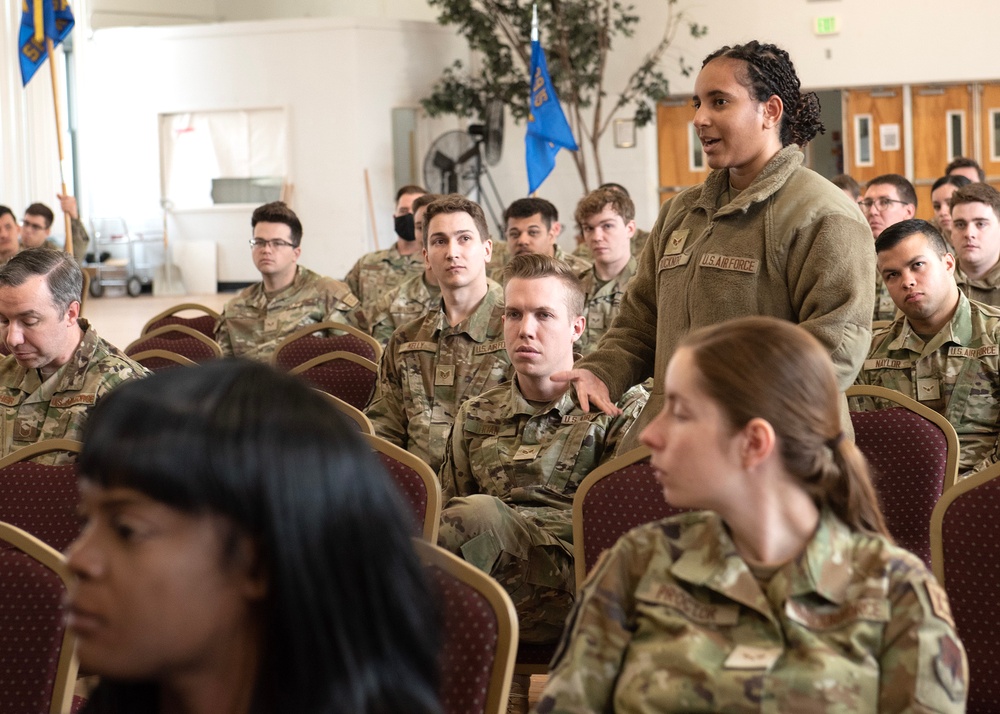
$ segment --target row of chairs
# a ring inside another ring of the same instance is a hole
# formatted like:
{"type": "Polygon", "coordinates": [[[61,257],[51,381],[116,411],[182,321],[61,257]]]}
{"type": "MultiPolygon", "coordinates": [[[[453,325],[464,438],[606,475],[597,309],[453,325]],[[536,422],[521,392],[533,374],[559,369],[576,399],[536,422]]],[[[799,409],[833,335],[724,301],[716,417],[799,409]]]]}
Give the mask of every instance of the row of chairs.
{"type": "MultiPolygon", "coordinates": [[[[382,347],[374,338],[350,326],[333,322],[323,322],[301,328],[283,339],[276,349],[273,362],[279,369],[302,377],[315,387],[337,397],[358,409],[366,406],[374,390],[377,377],[377,364],[381,357],[382,347]]],[[[214,339],[214,327],[219,314],[207,307],[193,303],[182,303],[151,318],[143,328],[140,337],[124,348],[127,355],[154,372],[183,365],[188,366],[221,356],[221,349],[214,339]]]]}

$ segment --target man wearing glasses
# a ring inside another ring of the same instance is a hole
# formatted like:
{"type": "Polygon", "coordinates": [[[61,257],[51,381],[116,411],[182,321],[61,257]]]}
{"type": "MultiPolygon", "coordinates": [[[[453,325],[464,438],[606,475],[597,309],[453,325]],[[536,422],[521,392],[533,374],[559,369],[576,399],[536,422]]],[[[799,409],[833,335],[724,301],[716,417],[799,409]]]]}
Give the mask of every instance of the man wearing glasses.
{"type": "Polygon", "coordinates": [[[354,325],[350,313],[359,303],[345,282],[320,275],[297,264],[301,251],[302,226],[295,213],[284,203],[279,201],[259,206],[252,215],[253,238],[249,241],[254,263],[263,280],[246,288],[226,304],[216,325],[215,336],[225,356],[233,356],[265,361],[270,359],[281,339],[303,326],[326,321],[331,321],[354,325]]]}
{"type": "MultiPolygon", "coordinates": [[[[47,205],[40,203],[33,203],[26,208],[22,223],[20,240],[22,248],[47,247],[63,251],[64,245],[49,236],[55,217],[53,212],[47,205]]],[[[61,211],[70,216],[73,251],[78,262],[83,262],[89,241],[89,237],[83,224],[79,218],[77,202],[74,196],[58,194],[61,211]]]]}
{"type": "MultiPolygon", "coordinates": [[[[916,210],[917,200],[913,185],[903,176],[896,174],[885,174],[872,179],[867,185],[863,198],[858,203],[873,233],[873,239],[877,240],[883,231],[891,225],[913,218],[916,210]]],[[[896,312],[896,307],[880,276],[876,277],[876,301],[872,320],[894,320],[896,312]]]]}

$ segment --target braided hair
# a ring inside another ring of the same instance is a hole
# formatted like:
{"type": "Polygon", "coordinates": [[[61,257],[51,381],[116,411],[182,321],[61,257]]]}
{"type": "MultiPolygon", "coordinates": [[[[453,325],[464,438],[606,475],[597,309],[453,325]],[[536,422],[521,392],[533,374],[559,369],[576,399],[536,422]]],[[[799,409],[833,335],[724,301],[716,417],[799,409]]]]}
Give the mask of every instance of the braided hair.
{"type": "Polygon", "coordinates": [[[820,104],[816,92],[800,93],[800,82],[788,53],[772,44],[764,44],[755,40],[742,45],[725,46],[709,55],[703,62],[703,67],[713,60],[719,58],[727,58],[745,61],[745,75],[738,78],[756,101],[763,102],[776,94],[785,105],[780,128],[780,137],[783,147],[793,143],[802,147],[818,134],[826,131],[820,117],[820,104]]]}

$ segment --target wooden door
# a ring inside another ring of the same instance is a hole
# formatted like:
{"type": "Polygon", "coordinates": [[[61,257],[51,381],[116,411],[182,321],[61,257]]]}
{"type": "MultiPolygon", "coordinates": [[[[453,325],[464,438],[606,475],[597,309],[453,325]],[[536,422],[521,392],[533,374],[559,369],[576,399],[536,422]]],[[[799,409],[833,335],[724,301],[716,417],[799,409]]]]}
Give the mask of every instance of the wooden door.
{"type": "Polygon", "coordinates": [[[986,181],[1000,190],[1000,82],[980,84],[981,96],[980,106],[981,134],[981,156],[979,160],[986,174],[986,181]]]}
{"type": "Polygon", "coordinates": [[[694,109],[689,98],[677,98],[658,103],[657,111],[658,152],[659,158],[659,190],[661,203],[686,188],[703,182],[710,170],[693,126],[694,109]]]}
{"type": "Polygon", "coordinates": [[[843,97],[845,171],[863,185],[877,176],[889,173],[905,174],[903,118],[903,94],[901,86],[888,88],[844,90],[843,97]]]}
{"type": "Polygon", "coordinates": [[[913,183],[917,191],[918,203],[916,217],[931,220],[933,216],[930,193],[933,182],[944,175],[944,169],[949,162],[959,156],[974,157],[973,134],[974,109],[971,85],[962,84],[949,86],[933,85],[914,85],[911,92],[914,153],[914,166],[913,183]]]}

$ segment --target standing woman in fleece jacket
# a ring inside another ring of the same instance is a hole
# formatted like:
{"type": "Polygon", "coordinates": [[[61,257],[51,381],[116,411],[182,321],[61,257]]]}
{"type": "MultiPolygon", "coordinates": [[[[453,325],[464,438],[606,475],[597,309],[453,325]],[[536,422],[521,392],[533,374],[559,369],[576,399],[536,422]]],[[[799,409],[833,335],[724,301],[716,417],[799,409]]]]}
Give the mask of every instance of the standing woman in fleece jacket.
{"type": "MultiPolygon", "coordinates": [[[[595,351],[561,376],[574,382],[581,405],[615,413],[615,401],[630,387],[654,376],[653,393],[630,440],[662,409],[665,368],[679,341],[689,330],[739,316],[768,315],[796,322],[816,337],[831,355],[841,391],[852,384],[869,349],[875,278],[875,260],[870,229],[857,206],[825,178],[803,166],[802,147],[823,129],[817,95],[800,93],[800,83],[788,53],[773,45],[756,42],[721,48],[707,57],[696,80],[693,99],[694,125],[712,171],[703,184],[688,189],[664,203],[617,317],[595,351]]],[[[844,400],[842,422],[851,434],[844,400]]]]}

